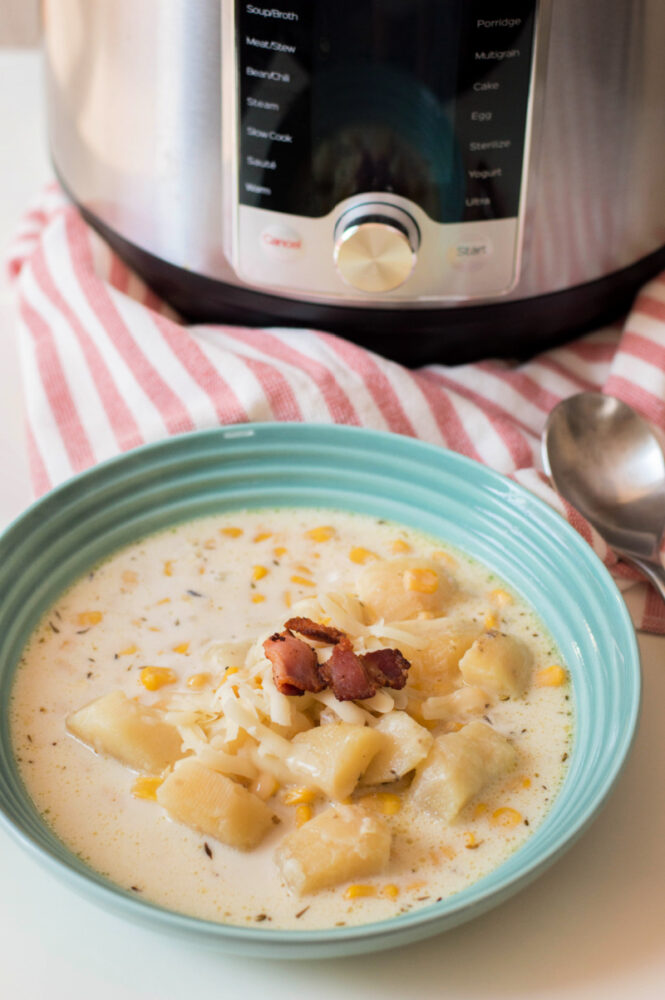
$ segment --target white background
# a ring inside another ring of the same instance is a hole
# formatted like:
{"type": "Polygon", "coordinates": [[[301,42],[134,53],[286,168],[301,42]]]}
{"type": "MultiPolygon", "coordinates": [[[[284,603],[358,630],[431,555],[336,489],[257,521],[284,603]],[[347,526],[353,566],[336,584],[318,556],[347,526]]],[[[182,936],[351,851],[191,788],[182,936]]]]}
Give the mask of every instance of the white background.
{"type": "MultiPolygon", "coordinates": [[[[429,941],[379,955],[326,961],[254,961],[224,956],[126,924],[77,896],[35,863],[4,830],[0,831],[0,999],[5,1000],[81,1000],[216,998],[290,1000],[305,993],[319,1000],[367,998],[450,998],[494,1000],[662,1000],[665,994],[665,738],[662,719],[665,702],[665,639],[641,636],[644,665],[644,706],[634,751],[608,805],[580,841],[536,883],[485,917],[429,941]]],[[[49,175],[37,54],[0,51],[0,254],[25,205],[49,175]]],[[[29,492],[22,428],[21,395],[10,292],[0,283],[0,527],[27,505],[29,492]]]]}

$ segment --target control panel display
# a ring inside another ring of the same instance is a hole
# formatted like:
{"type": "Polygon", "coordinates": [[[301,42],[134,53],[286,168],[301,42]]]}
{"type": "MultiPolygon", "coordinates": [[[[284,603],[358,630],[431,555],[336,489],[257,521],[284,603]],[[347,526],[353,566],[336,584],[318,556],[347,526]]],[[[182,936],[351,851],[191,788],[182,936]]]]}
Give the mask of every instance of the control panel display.
{"type": "Polygon", "coordinates": [[[235,0],[239,82],[238,193],[240,204],[289,215],[314,218],[324,216],[349,197],[366,192],[394,194],[416,204],[436,223],[455,223],[517,217],[519,208],[537,0],[275,0],[274,5],[235,0]]]}

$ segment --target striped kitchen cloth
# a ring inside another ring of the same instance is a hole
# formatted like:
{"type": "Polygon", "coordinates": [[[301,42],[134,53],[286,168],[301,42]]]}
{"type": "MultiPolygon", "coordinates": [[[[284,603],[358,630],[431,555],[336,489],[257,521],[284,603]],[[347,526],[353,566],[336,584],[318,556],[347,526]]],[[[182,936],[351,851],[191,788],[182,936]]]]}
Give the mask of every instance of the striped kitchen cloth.
{"type": "Polygon", "coordinates": [[[513,478],[553,506],[588,540],[622,588],[636,627],[665,634],[665,607],[635,570],[618,561],[593,529],[550,488],[540,461],[540,437],[548,412],[563,398],[586,389],[600,390],[625,400],[665,434],[665,273],[641,291],[627,320],[541,354],[522,364],[492,359],[453,367],[431,365],[412,371],[326,332],[295,329],[250,329],[210,324],[185,326],[124,264],[83,220],[53,184],[26,215],[8,256],[9,273],[16,290],[18,331],[25,390],[28,444],[34,489],[37,496],[85,468],[122,451],[181,432],[249,421],[302,421],[356,425],[411,436],[461,453],[513,478]]]}

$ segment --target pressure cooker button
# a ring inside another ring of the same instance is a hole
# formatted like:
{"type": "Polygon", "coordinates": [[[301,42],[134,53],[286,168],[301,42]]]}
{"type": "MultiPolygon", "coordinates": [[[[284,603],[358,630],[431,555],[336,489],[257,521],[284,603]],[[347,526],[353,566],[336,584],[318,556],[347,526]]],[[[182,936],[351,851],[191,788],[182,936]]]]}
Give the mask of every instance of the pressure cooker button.
{"type": "Polygon", "coordinates": [[[291,260],[299,256],[303,249],[303,240],[298,231],[287,225],[279,223],[273,223],[263,229],[260,235],[260,245],[263,252],[274,259],[291,260]]]}
{"type": "Polygon", "coordinates": [[[493,247],[489,238],[484,235],[461,241],[449,248],[448,255],[448,260],[453,267],[459,270],[475,270],[481,268],[489,259],[493,252],[493,247]]]}
{"type": "Polygon", "coordinates": [[[368,219],[356,219],[342,230],[337,237],[334,254],[335,263],[342,278],[346,283],[359,290],[371,293],[391,291],[403,284],[412,272],[416,259],[415,247],[407,229],[389,218],[372,217],[368,219]]]}

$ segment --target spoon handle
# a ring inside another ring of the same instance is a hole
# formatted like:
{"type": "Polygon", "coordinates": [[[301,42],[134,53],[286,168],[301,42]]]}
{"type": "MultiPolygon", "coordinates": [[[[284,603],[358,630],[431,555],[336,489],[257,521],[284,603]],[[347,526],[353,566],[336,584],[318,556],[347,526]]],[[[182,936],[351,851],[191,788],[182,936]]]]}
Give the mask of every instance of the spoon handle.
{"type": "Polygon", "coordinates": [[[637,557],[630,557],[629,561],[645,575],[657,590],[665,603],[665,569],[662,565],[647,561],[637,557]]]}

